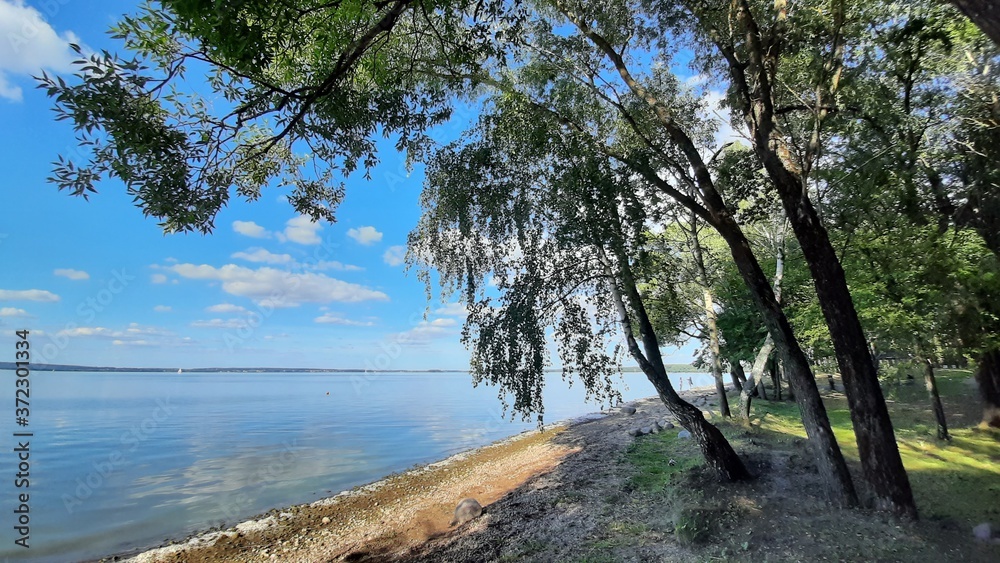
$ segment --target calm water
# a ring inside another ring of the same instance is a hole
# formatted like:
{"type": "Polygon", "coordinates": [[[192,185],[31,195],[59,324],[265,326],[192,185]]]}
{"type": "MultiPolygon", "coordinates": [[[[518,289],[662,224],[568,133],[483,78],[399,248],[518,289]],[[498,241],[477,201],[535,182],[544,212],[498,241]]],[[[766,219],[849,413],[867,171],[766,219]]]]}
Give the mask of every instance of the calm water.
{"type": "MultiPolygon", "coordinates": [[[[77,561],[150,546],[222,523],[231,524],[276,507],[312,501],[401,470],[506,437],[535,426],[533,422],[510,421],[502,416],[495,388],[473,388],[468,374],[219,374],[39,373],[32,374],[30,437],[30,549],[14,546],[15,475],[13,385],[6,386],[0,419],[3,447],[0,457],[0,561],[77,561]]],[[[546,422],[553,422],[599,410],[600,405],[585,402],[580,384],[569,387],[554,373],[546,384],[546,422]]],[[[654,394],[653,388],[641,374],[625,374],[621,390],[625,401],[654,394]]],[[[680,374],[687,389],[690,376],[696,386],[711,384],[708,374],[680,374]]],[[[13,381],[13,372],[0,372],[4,381],[13,381]]]]}

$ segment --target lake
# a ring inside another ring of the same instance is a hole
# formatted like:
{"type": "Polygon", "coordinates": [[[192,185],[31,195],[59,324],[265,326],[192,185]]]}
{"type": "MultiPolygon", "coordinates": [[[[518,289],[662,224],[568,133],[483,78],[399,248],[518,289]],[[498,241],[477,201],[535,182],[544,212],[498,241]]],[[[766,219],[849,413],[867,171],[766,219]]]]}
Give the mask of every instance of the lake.
{"type": "MultiPolygon", "coordinates": [[[[396,472],[534,428],[537,423],[503,416],[495,387],[472,388],[469,374],[443,373],[126,373],[36,372],[31,375],[30,466],[30,549],[15,546],[15,523],[17,459],[13,404],[13,372],[6,371],[6,411],[0,424],[5,441],[0,463],[4,486],[0,490],[1,560],[35,562],[87,560],[161,543],[221,524],[234,524],[273,508],[313,501],[396,472]]],[[[586,402],[579,381],[570,387],[555,373],[546,378],[545,421],[554,422],[598,411],[601,405],[586,402]]],[[[625,374],[620,389],[625,401],[655,394],[643,374],[625,374]]],[[[683,389],[712,384],[710,374],[671,374],[675,384],[683,377],[683,389]]]]}

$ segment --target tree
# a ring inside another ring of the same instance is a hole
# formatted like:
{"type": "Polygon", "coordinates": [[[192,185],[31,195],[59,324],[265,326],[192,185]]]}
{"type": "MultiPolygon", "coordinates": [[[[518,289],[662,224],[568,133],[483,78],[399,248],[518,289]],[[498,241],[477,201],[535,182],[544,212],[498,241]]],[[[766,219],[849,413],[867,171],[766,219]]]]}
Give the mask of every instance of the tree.
{"type": "Polygon", "coordinates": [[[164,0],[159,7],[148,3],[139,16],[127,16],[112,31],[135,56],[123,59],[103,51],[77,61],[76,83],[68,84],[62,78],[43,75],[41,85],[55,101],[57,119],[72,121],[81,149],[74,160],[59,158],[51,180],[74,195],[88,197],[102,178],[119,178],[145,214],[159,219],[165,231],[212,231],[215,214],[227,203],[232,193],[252,202],[266,185],[293,187],[288,199],[297,212],[333,222],[335,208],[344,195],[340,179],[360,168],[368,170],[378,161],[374,142],[379,133],[397,135],[397,148],[419,153],[429,128],[449,119],[452,96],[442,85],[412,72],[415,59],[448,50],[441,63],[453,68],[467,68],[518,27],[517,9],[498,2],[390,0],[371,2],[348,2],[243,0],[225,5],[206,0],[164,0]],[[191,68],[207,68],[205,81],[226,103],[212,104],[178,85],[191,68]],[[454,25],[475,9],[474,25],[454,25]]]}
{"type": "Polygon", "coordinates": [[[1000,44],[1000,16],[997,12],[997,7],[993,1],[989,0],[951,0],[951,2],[968,17],[987,35],[991,38],[993,42],[1000,44]]]}
{"type": "Polygon", "coordinates": [[[729,74],[729,102],[745,124],[755,150],[776,189],[811,272],[816,292],[836,351],[865,475],[875,494],[878,506],[913,519],[917,514],[909,482],[899,454],[891,422],[865,336],[852,301],[845,274],[820,217],[806,189],[823,140],[823,125],[837,96],[844,67],[845,42],[852,32],[845,17],[845,1],[836,0],[830,5],[830,19],[801,8],[790,12],[785,1],[758,4],[744,0],[736,2],[689,3],[688,12],[680,14],[665,6],[663,18],[673,23],[674,29],[691,28],[715,51],[716,67],[729,74]],[[822,67],[804,76],[795,76],[796,65],[785,62],[800,58],[822,62],[822,67]],[[804,121],[782,121],[782,115],[799,110],[807,112],[804,121]],[[809,139],[801,151],[796,151],[796,140],[809,139]],[[814,34],[808,41],[803,34],[807,29],[814,34]]]}
{"type": "MultiPolygon", "coordinates": [[[[77,87],[51,81],[47,86],[66,116],[72,116],[87,143],[90,130],[109,134],[111,151],[97,142],[93,162],[80,174],[57,169],[57,181],[84,194],[91,180],[104,175],[132,174],[125,179],[147,212],[165,216],[167,229],[211,228],[211,218],[229,193],[215,188],[214,197],[189,203],[172,195],[164,206],[157,186],[148,194],[141,187],[160,181],[166,194],[200,194],[199,178],[224,179],[239,168],[241,150],[256,159],[254,179],[262,182],[301,168],[303,161],[288,156],[295,141],[321,145],[311,154],[324,168],[343,159],[333,171],[347,172],[375,161],[368,135],[379,125],[401,136],[400,145],[422,155],[426,128],[447,115],[446,92],[454,88],[473,96],[483,88],[530,96],[547,92],[550,80],[573,83],[577,91],[621,122],[627,143],[609,147],[600,136],[592,145],[662,193],[694,211],[724,237],[783,357],[821,471],[835,499],[849,505],[856,501],[853,484],[830,428],[807,361],[750,248],[698,150],[705,134],[684,124],[699,105],[676,95],[678,81],[663,67],[653,67],[646,82],[633,72],[624,54],[633,42],[641,48],[661,47],[657,18],[638,18],[645,6],[623,2],[586,6],[586,18],[563,4],[522,11],[519,3],[421,4],[399,0],[388,4],[309,4],[286,6],[293,17],[271,18],[266,6],[249,3],[242,18],[250,25],[263,25],[272,58],[252,59],[254,49],[214,48],[217,32],[228,38],[233,26],[175,26],[174,15],[183,22],[189,11],[150,14],[123,27],[129,45],[154,59],[165,83],[178,74],[189,56],[205,62],[218,74],[212,84],[236,103],[238,112],[218,117],[203,111],[192,118],[173,106],[173,99],[157,96],[162,86],[149,82],[138,62],[120,64],[109,56],[93,61],[77,87]],[[147,115],[153,140],[128,134],[142,125],[129,123],[121,113],[94,110],[104,100],[114,103],[123,99],[149,105],[135,120],[147,115]],[[173,167],[149,166],[148,148],[166,145],[173,167]],[[223,175],[199,175],[200,163],[221,154],[227,157],[209,170],[223,175]],[[694,200],[660,176],[663,171],[699,196],[694,200]],[[536,90],[520,91],[511,79],[515,74],[531,83],[536,90]],[[270,115],[282,126],[275,135],[260,122],[270,115]],[[567,36],[553,28],[568,21],[577,31],[567,36]],[[190,52],[178,36],[203,42],[190,52]],[[250,131],[255,140],[246,145],[237,133],[250,131]],[[606,76],[619,76],[623,89],[618,91],[606,76]],[[288,50],[283,42],[291,35],[299,49],[288,50]],[[384,119],[379,110],[382,103],[393,111],[384,119]],[[344,95],[355,96],[359,104],[345,104],[344,95]],[[313,41],[329,31],[335,40],[313,41]]],[[[323,184],[297,178],[302,211],[332,219],[331,202],[310,206],[307,202],[324,199],[323,184]]],[[[562,115],[558,124],[585,136],[591,132],[562,115]]],[[[666,65],[670,49],[659,49],[659,56],[666,65]]],[[[539,111],[553,111],[543,103],[539,111]]]]}
{"type": "Polygon", "coordinates": [[[675,205],[665,216],[664,232],[652,239],[649,252],[660,259],[647,282],[651,286],[650,313],[654,327],[668,341],[663,343],[679,344],[692,336],[705,344],[697,365],[708,365],[714,377],[721,417],[731,416],[722,373],[721,339],[717,324],[717,313],[714,294],[719,263],[716,247],[722,243],[693,212],[675,205]],[[694,327],[695,335],[689,332],[694,327]]]}
{"type": "Polygon", "coordinates": [[[607,381],[617,353],[606,354],[607,341],[619,323],[629,353],[655,387],[662,401],[697,442],[709,466],[724,480],[748,479],[750,474],[720,431],[705,420],[700,410],[679,397],[668,379],[659,350],[659,342],[639,287],[646,223],[651,216],[647,201],[632,186],[627,173],[574,136],[564,136],[522,99],[502,96],[493,100],[495,111],[485,113],[463,141],[441,149],[430,162],[423,200],[424,213],[410,240],[410,261],[424,267],[420,275],[429,283],[429,268],[439,271],[445,291],[457,291],[470,309],[462,339],[471,350],[474,380],[494,382],[515,393],[515,409],[523,412],[538,411],[547,352],[546,333],[550,329],[563,365],[564,378],[577,371],[589,391],[607,381]],[[495,279],[499,295],[495,295],[488,282],[495,279]]]}

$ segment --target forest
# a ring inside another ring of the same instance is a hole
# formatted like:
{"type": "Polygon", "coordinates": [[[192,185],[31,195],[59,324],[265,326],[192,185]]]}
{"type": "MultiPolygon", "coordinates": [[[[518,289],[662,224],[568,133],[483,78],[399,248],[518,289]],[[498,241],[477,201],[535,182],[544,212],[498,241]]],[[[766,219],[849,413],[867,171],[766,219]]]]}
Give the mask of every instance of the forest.
{"type": "Polygon", "coordinates": [[[332,222],[348,175],[368,173],[378,162],[377,140],[389,137],[412,163],[426,166],[421,218],[410,236],[407,260],[432,295],[456,295],[469,311],[461,337],[470,351],[472,376],[513,393],[515,413],[540,413],[543,377],[554,349],[563,370],[598,398],[614,398],[613,378],[623,366],[638,366],[694,442],[717,480],[750,480],[753,474],[720,430],[671,386],[660,347],[692,340],[702,343],[699,362],[714,374],[722,416],[749,419],[767,393],[795,400],[826,496],[840,507],[868,505],[909,520],[919,516],[886,403],[884,386],[899,377],[901,365],[920,367],[939,440],[950,438],[934,375],[942,365],[973,369],[982,402],[982,427],[1000,427],[1000,51],[988,33],[998,29],[985,6],[933,1],[717,0],[287,0],[163,0],[124,18],[111,32],[122,41],[123,54],[80,52],[75,79],[40,76],[60,118],[78,132],[79,150],[57,159],[51,180],[72,196],[91,197],[112,177],[168,232],[212,232],[216,215],[232,197],[255,201],[268,187],[288,187],[295,211],[332,222]],[[832,386],[845,395],[861,472],[851,476],[820,390],[832,386]],[[437,128],[461,119],[462,135],[442,141],[437,128]],[[830,366],[839,380],[817,378],[816,366],[830,366]],[[725,392],[727,380],[742,392],[731,405],[725,392]]]}

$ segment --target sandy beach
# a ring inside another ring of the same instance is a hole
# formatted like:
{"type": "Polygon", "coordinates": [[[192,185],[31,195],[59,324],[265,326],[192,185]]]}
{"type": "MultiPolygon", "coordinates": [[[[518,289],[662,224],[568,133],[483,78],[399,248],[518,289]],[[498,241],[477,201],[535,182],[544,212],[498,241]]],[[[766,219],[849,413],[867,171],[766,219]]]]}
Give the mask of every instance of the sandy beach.
{"type": "MultiPolygon", "coordinates": [[[[640,408],[636,415],[623,415],[618,408],[589,417],[547,425],[543,431],[533,430],[362,486],[319,501],[273,511],[225,530],[203,533],[186,540],[127,557],[119,556],[105,560],[126,560],[132,563],[184,562],[335,561],[390,560],[417,556],[430,546],[489,525],[492,504],[521,491],[546,487],[545,477],[571,457],[584,475],[595,470],[580,456],[586,447],[586,457],[610,459],[635,439],[627,434],[629,429],[667,416],[657,397],[629,403],[640,408]],[[484,516],[457,529],[449,525],[456,504],[465,497],[476,498],[485,508],[484,516]]],[[[685,392],[691,399],[704,402],[711,391],[707,388],[685,392]]]]}
{"type": "MultiPolygon", "coordinates": [[[[902,523],[875,511],[835,507],[826,500],[807,442],[801,438],[773,440],[752,426],[726,422],[730,438],[755,479],[745,483],[719,483],[700,466],[700,454],[694,442],[678,437],[679,428],[662,430],[663,437],[633,437],[631,430],[671,418],[658,397],[629,402],[637,411],[633,415],[616,408],[603,414],[547,427],[544,432],[532,431],[312,503],[276,510],[241,524],[131,556],[105,559],[138,563],[269,562],[438,562],[664,561],[721,560],[752,561],[872,560],[912,561],[915,554],[928,561],[995,561],[996,547],[971,543],[963,526],[949,520],[902,523]],[[461,526],[449,527],[455,505],[466,496],[476,498],[484,507],[483,515],[461,526]],[[636,465],[637,451],[650,453],[650,465],[643,469],[636,465]],[[651,475],[665,486],[648,487],[640,480],[651,475]]],[[[682,393],[714,422],[719,420],[713,389],[701,388],[682,393]]]]}

